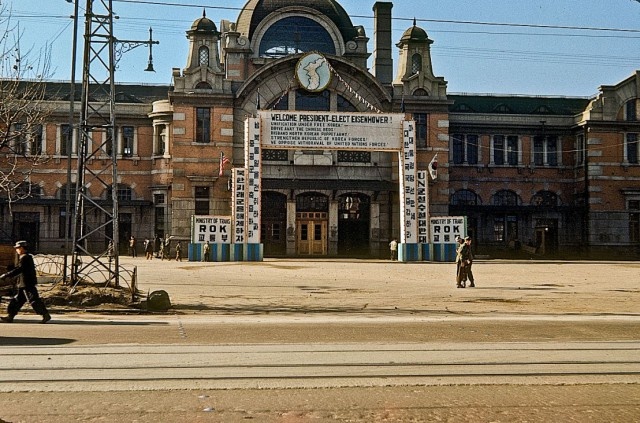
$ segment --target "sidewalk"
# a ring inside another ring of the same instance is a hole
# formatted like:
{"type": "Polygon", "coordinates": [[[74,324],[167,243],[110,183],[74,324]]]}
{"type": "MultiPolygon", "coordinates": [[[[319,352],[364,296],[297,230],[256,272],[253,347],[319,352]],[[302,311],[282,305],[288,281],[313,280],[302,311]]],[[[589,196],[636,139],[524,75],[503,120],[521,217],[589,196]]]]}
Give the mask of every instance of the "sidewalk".
{"type": "Polygon", "coordinates": [[[167,290],[175,311],[184,313],[203,312],[220,314],[327,313],[342,315],[362,315],[383,313],[387,315],[499,314],[604,314],[640,316],[640,287],[638,281],[640,262],[603,262],[513,261],[491,260],[473,262],[477,288],[455,289],[455,265],[451,263],[403,263],[378,260],[345,260],[325,259],[315,260],[267,259],[263,262],[230,262],[212,263],[163,261],[156,259],[121,257],[119,262],[128,267],[137,266],[139,289],[146,294],[155,290],[167,290]]]}

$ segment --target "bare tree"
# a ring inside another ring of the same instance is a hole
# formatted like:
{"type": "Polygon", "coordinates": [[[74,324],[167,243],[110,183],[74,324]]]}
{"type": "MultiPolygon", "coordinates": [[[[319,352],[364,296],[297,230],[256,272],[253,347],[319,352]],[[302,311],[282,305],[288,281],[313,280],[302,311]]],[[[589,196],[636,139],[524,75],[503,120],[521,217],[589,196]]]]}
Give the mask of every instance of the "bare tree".
{"type": "Polygon", "coordinates": [[[46,79],[49,75],[50,57],[49,45],[38,51],[31,49],[23,51],[20,44],[22,36],[19,26],[12,21],[11,12],[3,3],[0,7],[0,197],[9,203],[9,211],[12,203],[33,195],[31,177],[35,169],[46,159],[42,150],[45,124],[52,110],[46,105],[46,79]]]}

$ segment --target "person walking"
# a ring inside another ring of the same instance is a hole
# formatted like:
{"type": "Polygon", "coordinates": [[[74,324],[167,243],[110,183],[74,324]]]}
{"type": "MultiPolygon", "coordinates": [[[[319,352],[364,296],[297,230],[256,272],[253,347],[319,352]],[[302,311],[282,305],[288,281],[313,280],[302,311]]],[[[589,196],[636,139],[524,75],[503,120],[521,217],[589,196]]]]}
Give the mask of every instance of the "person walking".
{"type": "Polygon", "coordinates": [[[147,260],[152,260],[153,258],[153,243],[149,239],[145,239],[144,244],[145,256],[147,260]]]}
{"type": "Polygon", "coordinates": [[[181,252],[181,245],[180,241],[177,241],[175,248],[176,254],[176,261],[182,261],[181,252]]]}
{"type": "Polygon", "coordinates": [[[208,262],[210,257],[210,246],[209,241],[206,241],[203,247],[202,261],[204,262],[208,262]]]}
{"type": "Polygon", "coordinates": [[[464,281],[466,284],[467,277],[470,283],[468,287],[475,287],[474,276],[472,270],[472,265],[474,257],[471,244],[472,242],[472,238],[468,236],[465,239],[465,244],[467,247],[468,264],[465,266],[466,274],[464,281]]]}
{"type": "Polygon", "coordinates": [[[457,288],[464,288],[464,280],[466,279],[466,275],[467,247],[464,240],[459,235],[456,239],[457,245],[455,263],[456,261],[456,284],[457,288]]]}
{"type": "Polygon", "coordinates": [[[19,263],[14,269],[0,275],[0,279],[3,279],[16,276],[20,276],[17,285],[17,294],[11,299],[7,309],[7,316],[0,317],[0,321],[4,323],[12,323],[15,317],[26,302],[29,302],[34,311],[38,314],[42,316],[41,323],[46,323],[52,319],[39,295],[37,288],[37,278],[35,264],[32,255],[27,252],[27,241],[19,241],[13,246],[19,256],[19,263]]]}
{"type": "Polygon", "coordinates": [[[392,261],[397,260],[397,254],[398,244],[396,239],[394,237],[389,244],[390,252],[390,260],[392,261]]]}
{"type": "Polygon", "coordinates": [[[134,236],[131,236],[129,242],[129,252],[132,258],[136,258],[137,257],[136,244],[136,240],[134,236]]]}
{"type": "Polygon", "coordinates": [[[169,261],[171,260],[170,249],[171,240],[170,239],[170,235],[167,234],[163,242],[163,259],[165,258],[169,261]]]}

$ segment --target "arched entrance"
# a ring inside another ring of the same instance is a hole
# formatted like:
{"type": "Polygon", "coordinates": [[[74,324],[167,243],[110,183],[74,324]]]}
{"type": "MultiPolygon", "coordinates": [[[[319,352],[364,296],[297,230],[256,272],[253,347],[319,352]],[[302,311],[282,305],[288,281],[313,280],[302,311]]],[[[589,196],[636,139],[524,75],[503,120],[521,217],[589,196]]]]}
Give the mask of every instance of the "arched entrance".
{"type": "Polygon", "coordinates": [[[262,193],[261,235],[261,239],[264,245],[264,256],[282,256],[286,255],[286,207],[287,199],[286,195],[276,192],[271,192],[267,191],[262,193]]]}
{"type": "Polygon", "coordinates": [[[370,201],[369,196],[358,193],[349,193],[339,196],[339,203],[338,226],[338,253],[342,256],[369,256],[370,201]]]}
{"type": "Polygon", "coordinates": [[[328,222],[329,202],[327,196],[316,192],[302,193],[296,197],[296,254],[305,256],[326,255],[328,250],[328,236],[327,232],[328,222]]]}

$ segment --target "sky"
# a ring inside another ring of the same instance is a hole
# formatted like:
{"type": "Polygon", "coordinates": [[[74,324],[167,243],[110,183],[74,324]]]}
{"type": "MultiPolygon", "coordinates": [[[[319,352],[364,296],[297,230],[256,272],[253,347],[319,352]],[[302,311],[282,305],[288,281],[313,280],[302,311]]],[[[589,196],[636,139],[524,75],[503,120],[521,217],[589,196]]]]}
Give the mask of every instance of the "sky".
{"type": "MultiPolygon", "coordinates": [[[[601,85],[613,85],[634,74],[640,67],[640,0],[397,0],[393,7],[393,43],[397,43],[405,30],[411,26],[414,18],[434,42],[431,47],[434,74],[448,81],[448,93],[482,93],[593,97],[601,85]]],[[[246,0],[113,0],[113,11],[119,17],[114,22],[114,36],[120,40],[149,40],[149,28],[153,27],[153,38],[160,43],[152,47],[155,73],[143,71],[147,67],[148,49],[144,45],[123,54],[114,76],[117,83],[171,84],[172,68],[185,68],[188,49],[186,31],[204,12],[219,28],[221,19],[235,21],[246,0]]],[[[71,76],[73,13],[74,5],[64,0],[0,0],[11,12],[11,23],[21,31],[20,49],[38,55],[50,50],[51,58],[49,80],[69,80],[71,76]]],[[[354,25],[363,25],[370,40],[369,53],[373,52],[373,0],[341,0],[340,4],[350,16],[354,25]]],[[[83,35],[84,14],[80,12],[80,39],[83,35]]],[[[82,47],[79,47],[78,69],[82,68],[82,47]]],[[[397,49],[394,45],[394,75],[397,64],[397,49]]],[[[81,11],[86,6],[86,0],[80,0],[81,11]]],[[[80,71],[75,78],[82,80],[80,71]]]]}

